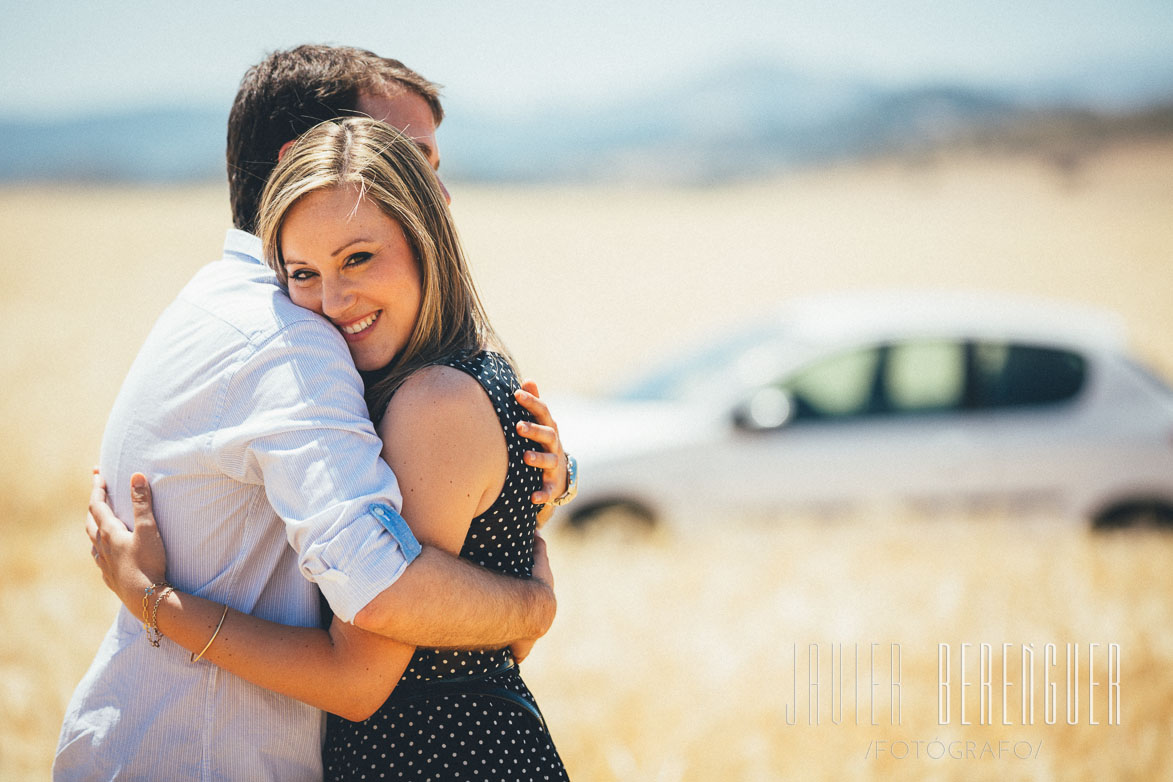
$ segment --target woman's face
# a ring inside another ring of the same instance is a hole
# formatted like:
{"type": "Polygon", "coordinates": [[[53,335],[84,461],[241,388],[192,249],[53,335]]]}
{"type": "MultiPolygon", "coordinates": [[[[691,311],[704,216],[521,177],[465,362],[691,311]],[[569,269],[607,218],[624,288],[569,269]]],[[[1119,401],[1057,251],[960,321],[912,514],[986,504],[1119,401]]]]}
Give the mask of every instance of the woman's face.
{"type": "Polygon", "coordinates": [[[357,369],[367,371],[384,367],[405,348],[418,317],[422,298],[420,272],[412,250],[397,221],[389,217],[374,204],[360,197],[357,188],[347,187],[315,191],[299,199],[288,212],[282,227],[280,243],[292,301],[331,320],[345,337],[357,369]]]}

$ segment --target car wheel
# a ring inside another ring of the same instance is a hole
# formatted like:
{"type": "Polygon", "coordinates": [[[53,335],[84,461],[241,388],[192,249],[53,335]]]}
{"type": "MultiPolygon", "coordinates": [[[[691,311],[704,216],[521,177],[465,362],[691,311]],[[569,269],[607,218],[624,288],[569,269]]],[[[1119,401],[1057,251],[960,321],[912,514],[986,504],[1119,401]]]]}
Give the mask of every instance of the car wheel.
{"type": "Polygon", "coordinates": [[[1142,527],[1173,530],[1173,505],[1157,500],[1138,500],[1115,505],[1097,515],[1093,520],[1093,527],[1098,530],[1108,530],[1135,527],[1142,527]]]}
{"type": "Polygon", "coordinates": [[[657,524],[655,514],[644,505],[631,501],[605,501],[573,510],[569,518],[569,527],[578,530],[605,528],[620,528],[626,530],[649,530],[657,524]]]}

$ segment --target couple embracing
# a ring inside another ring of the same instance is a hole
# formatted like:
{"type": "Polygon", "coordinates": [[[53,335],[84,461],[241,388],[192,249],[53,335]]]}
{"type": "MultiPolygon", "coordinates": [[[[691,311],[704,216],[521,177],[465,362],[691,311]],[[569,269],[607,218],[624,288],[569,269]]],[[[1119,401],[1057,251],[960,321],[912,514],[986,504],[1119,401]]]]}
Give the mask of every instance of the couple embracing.
{"type": "Polygon", "coordinates": [[[235,228],[227,234],[223,258],[199,271],[155,324],[119,393],[104,438],[86,525],[103,578],[124,604],[67,709],[53,770],[57,780],[565,779],[565,771],[541,713],[516,666],[553,621],[553,580],[537,528],[555,505],[573,497],[575,476],[548,411],[531,384],[522,387],[477,298],[439,178],[435,129],[443,117],[435,86],[398,62],[346,47],[305,46],[273,54],[246,74],[229,119],[228,167],[235,228]]]}

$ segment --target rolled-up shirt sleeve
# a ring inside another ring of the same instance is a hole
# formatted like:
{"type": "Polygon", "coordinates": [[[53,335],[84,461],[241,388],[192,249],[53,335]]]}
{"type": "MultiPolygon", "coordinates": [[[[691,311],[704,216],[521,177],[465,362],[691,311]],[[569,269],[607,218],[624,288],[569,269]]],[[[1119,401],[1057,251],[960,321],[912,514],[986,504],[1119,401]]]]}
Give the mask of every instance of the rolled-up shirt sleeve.
{"type": "Polygon", "coordinates": [[[302,575],[316,583],[338,617],[349,622],[368,603],[397,579],[421,550],[399,513],[403,500],[395,477],[381,457],[381,443],[370,420],[362,394],[362,384],[340,335],[326,323],[315,319],[295,322],[258,347],[227,375],[223,392],[223,418],[213,435],[217,467],[238,481],[263,485],[269,502],[285,524],[288,541],[296,552],[302,575]]]}

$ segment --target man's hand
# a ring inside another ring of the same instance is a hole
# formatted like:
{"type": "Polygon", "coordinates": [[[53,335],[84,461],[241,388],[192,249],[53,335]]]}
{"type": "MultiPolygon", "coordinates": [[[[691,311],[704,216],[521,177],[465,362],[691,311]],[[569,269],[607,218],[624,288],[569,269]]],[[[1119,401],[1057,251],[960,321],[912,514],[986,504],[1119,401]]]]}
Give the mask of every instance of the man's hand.
{"type": "Polygon", "coordinates": [[[542,451],[525,451],[525,463],[543,469],[543,488],[532,494],[531,499],[534,504],[546,504],[563,495],[567,487],[567,461],[556,423],[552,417],[546,404],[539,398],[537,385],[531,380],[525,380],[515,395],[516,400],[534,416],[534,422],[520,422],[517,426],[517,433],[544,446],[542,451]]]}
{"type": "MultiPolygon", "coordinates": [[[[540,533],[535,533],[534,548],[534,563],[532,578],[545,584],[550,588],[552,595],[554,592],[554,579],[552,570],[549,562],[546,544],[540,533]]],[[[529,654],[538,638],[515,641],[510,647],[514,658],[517,663],[522,662],[529,654]]]]}
{"type": "Polygon", "coordinates": [[[106,584],[132,612],[137,612],[145,589],[165,579],[166,557],[162,539],[158,532],[153,514],[150,489],[145,476],[138,472],[131,477],[131,494],[134,517],[134,528],[133,532],[116,516],[107,502],[105,481],[95,468],[93,479],[86,530],[92,544],[92,553],[106,584]]]}

